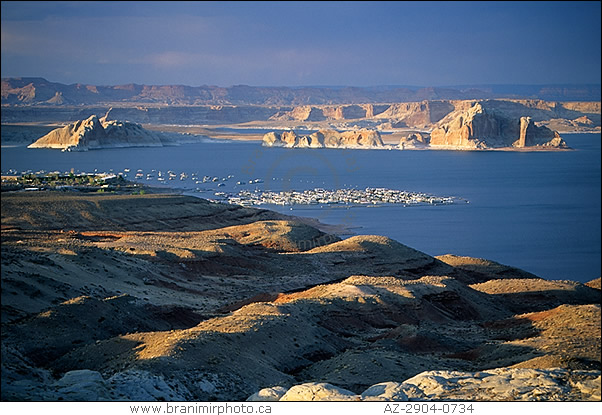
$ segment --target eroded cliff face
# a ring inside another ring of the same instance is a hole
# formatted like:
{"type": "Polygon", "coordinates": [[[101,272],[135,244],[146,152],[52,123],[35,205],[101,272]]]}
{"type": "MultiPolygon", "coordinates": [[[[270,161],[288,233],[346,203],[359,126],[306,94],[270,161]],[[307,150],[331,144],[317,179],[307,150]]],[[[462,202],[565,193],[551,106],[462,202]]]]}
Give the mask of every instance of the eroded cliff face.
{"type": "Polygon", "coordinates": [[[398,148],[402,150],[407,149],[424,149],[428,148],[428,135],[415,132],[416,133],[411,133],[406,136],[401,138],[399,143],[398,148]]]}
{"type": "Polygon", "coordinates": [[[521,117],[519,127],[519,136],[518,140],[511,144],[513,145],[511,146],[519,148],[536,146],[549,147],[566,148],[567,145],[557,132],[543,126],[538,126],[532,121],[531,117],[521,117]]]}
{"type": "Polygon", "coordinates": [[[443,119],[430,135],[425,132],[412,132],[400,138],[398,145],[384,144],[378,131],[365,129],[360,130],[340,131],[329,129],[320,130],[308,135],[299,135],[291,130],[280,133],[270,132],[264,135],[262,145],[266,147],[309,148],[391,149],[407,150],[426,149],[471,150],[502,149],[568,149],[567,145],[557,132],[543,126],[536,126],[531,117],[509,118],[493,111],[487,111],[480,103],[476,103],[466,111],[456,111],[443,119]]]}
{"type": "Polygon", "coordinates": [[[30,148],[54,148],[66,151],[84,151],[103,148],[131,147],[146,146],[160,147],[170,142],[161,134],[144,129],[141,125],[124,121],[108,120],[106,116],[99,119],[95,114],[87,119],[78,121],[61,128],[56,128],[27,147],[30,148]]]}
{"type": "Polygon", "coordinates": [[[423,101],[419,102],[386,104],[365,104],[329,106],[299,106],[273,115],[269,120],[292,121],[318,121],[361,120],[366,119],[389,120],[401,127],[414,127],[427,128],[435,123],[457,108],[451,101],[423,101]]]}
{"type": "Polygon", "coordinates": [[[479,149],[513,147],[518,148],[532,147],[567,148],[566,144],[557,132],[553,131],[546,127],[535,125],[531,117],[511,118],[494,110],[486,109],[481,102],[477,102],[467,110],[455,111],[440,121],[431,133],[430,142],[431,147],[462,149],[479,149]]]}
{"type": "Polygon", "coordinates": [[[405,103],[398,103],[390,105],[387,109],[374,117],[381,119],[390,119],[400,127],[412,127],[427,128],[440,120],[452,111],[456,109],[456,105],[451,101],[421,101],[423,102],[405,103]]]}
{"type": "Polygon", "coordinates": [[[293,131],[286,131],[282,133],[271,132],[264,135],[262,145],[268,147],[308,148],[383,148],[384,144],[380,135],[377,131],[363,129],[355,131],[345,131],[341,132],[333,130],[323,130],[307,135],[298,135],[293,131]]]}
{"type": "Polygon", "coordinates": [[[339,105],[333,106],[329,105],[321,106],[313,106],[309,105],[303,106],[297,106],[290,109],[280,111],[270,117],[269,120],[290,121],[322,121],[327,120],[331,121],[340,120],[352,120],[373,118],[385,112],[391,106],[388,104],[382,104],[378,105],[372,104],[359,104],[355,105],[339,105]]]}
{"type": "MultiPolygon", "coordinates": [[[[461,111],[467,111],[478,103],[490,113],[518,120],[522,117],[530,117],[534,123],[562,132],[600,132],[600,102],[552,102],[537,100],[425,100],[417,102],[397,102],[377,104],[372,103],[339,105],[266,106],[262,105],[200,105],[188,106],[148,104],[127,106],[122,103],[111,110],[113,119],[121,119],[143,124],[165,124],[196,125],[235,124],[251,122],[266,123],[283,127],[298,127],[299,123],[320,123],[319,128],[354,129],[366,127],[382,130],[407,129],[432,130],[452,121],[461,111]]],[[[2,123],[34,122],[39,123],[74,122],[95,115],[102,117],[109,107],[55,106],[7,106],[2,107],[2,123]]],[[[59,94],[49,99],[59,101],[65,98],[59,94]]]]}

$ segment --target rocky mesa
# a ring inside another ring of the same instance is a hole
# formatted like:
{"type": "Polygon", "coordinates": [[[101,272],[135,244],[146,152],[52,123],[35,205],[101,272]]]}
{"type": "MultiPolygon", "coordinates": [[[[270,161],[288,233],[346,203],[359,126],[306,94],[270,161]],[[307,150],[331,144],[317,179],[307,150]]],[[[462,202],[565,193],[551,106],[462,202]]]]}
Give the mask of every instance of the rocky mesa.
{"type": "Polygon", "coordinates": [[[529,116],[522,116],[518,119],[510,117],[493,110],[487,110],[481,103],[477,102],[467,110],[454,111],[441,120],[430,134],[430,147],[435,148],[466,149],[511,148],[567,148],[566,144],[557,132],[543,126],[537,126],[529,116]]]}
{"type": "Polygon", "coordinates": [[[173,143],[162,134],[144,129],[140,124],[124,121],[108,120],[108,113],[100,119],[95,114],[88,118],[51,131],[27,147],[30,148],[49,148],[60,149],[64,151],[85,151],[106,148],[129,147],[159,147],[173,143]]]}
{"type": "Polygon", "coordinates": [[[471,150],[508,149],[514,150],[559,149],[569,149],[559,133],[544,126],[538,126],[531,117],[525,116],[515,118],[485,107],[482,103],[476,102],[471,107],[454,110],[437,122],[432,132],[412,132],[400,139],[397,145],[384,144],[381,134],[375,130],[365,129],[344,131],[322,130],[306,135],[299,135],[293,131],[271,132],[264,135],[262,145],[268,147],[307,148],[341,148],[364,149],[426,149],[471,150]]]}

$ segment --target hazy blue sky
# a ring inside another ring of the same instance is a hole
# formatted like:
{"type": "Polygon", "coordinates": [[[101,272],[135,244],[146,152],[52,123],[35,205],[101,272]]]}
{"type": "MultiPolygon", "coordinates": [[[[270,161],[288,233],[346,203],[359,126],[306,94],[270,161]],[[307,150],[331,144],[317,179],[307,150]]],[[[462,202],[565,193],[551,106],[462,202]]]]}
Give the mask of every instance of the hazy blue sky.
{"type": "Polygon", "coordinates": [[[325,85],[400,85],[433,86],[473,84],[504,84],[601,83],[601,2],[153,2],[38,2],[2,1],[1,10],[1,77],[40,76],[56,82],[107,85],[132,83],[230,86],[240,84],[272,86],[325,85]]]}

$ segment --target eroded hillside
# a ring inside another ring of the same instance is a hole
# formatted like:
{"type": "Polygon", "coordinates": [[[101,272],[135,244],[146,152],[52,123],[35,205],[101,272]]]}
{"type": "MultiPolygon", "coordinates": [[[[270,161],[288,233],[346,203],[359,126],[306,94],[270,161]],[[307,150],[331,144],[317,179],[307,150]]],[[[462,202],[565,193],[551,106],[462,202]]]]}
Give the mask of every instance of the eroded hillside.
{"type": "Polygon", "coordinates": [[[83,195],[58,192],[2,194],[2,400],[243,400],[263,389],[255,398],[285,399],[373,399],[590,400],[600,396],[600,289],[569,281],[546,281],[524,271],[490,261],[449,255],[434,258],[383,236],[356,236],[344,239],[293,218],[268,211],[212,203],[192,197],[169,195],[83,195]],[[498,383],[499,394],[479,395],[479,387],[466,387],[469,378],[498,383]],[[433,373],[448,386],[437,389],[430,380],[433,373]],[[519,389],[531,391],[519,396],[506,391],[519,389]]]}

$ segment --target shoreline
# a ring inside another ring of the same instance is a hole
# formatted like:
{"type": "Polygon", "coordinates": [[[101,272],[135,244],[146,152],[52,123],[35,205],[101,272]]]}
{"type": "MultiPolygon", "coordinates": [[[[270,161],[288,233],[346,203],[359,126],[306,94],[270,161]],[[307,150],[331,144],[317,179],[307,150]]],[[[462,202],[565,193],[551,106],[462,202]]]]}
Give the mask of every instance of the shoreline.
{"type": "MultiPolygon", "coordinates": [[[[174,145],[189,144],[199,142],[204,139],[209,139],[224,142],[253,142],[262,143],[266,130],[303,129],[311,126],[300,126],[286,127],[281,124],[267,123],[264,125],[251,126],[238,124],[202,125],[145,124],[140,124],[146,129],[157,132],[182,135],[181,139],[176,138],[174,145]]],[[[569,151],[574,148],[564,148],[542,147],[535,146],[519,148],[507,147],[494,147],[481,149],[475,148],[465,148],[449,146],[438,146],[399,148],[398,144],[401,138],[412,132],[418,131],[418,129],[405,128],[396,130],[380,131],[382,140],[385,145],[381,147],[339,147],[331,149],[420,151],[434,150],[439,151],[481,151],[542,152],[569,151]]],[[[19,122],[21,123],[2,123],[2,126],[50,128],[67,125],[64,123],[19,122]]],[[[0,148],[14,148],[29,144],[29,140],[15,141],[10,140],[7,144],[1,143],[0,148]]],[[[570,131],[558,133],[567,135],[578,134],[601,134],[602,131],[570,131]]],[[[314,126],[319,129],[324,126],[314,126]]]]}

